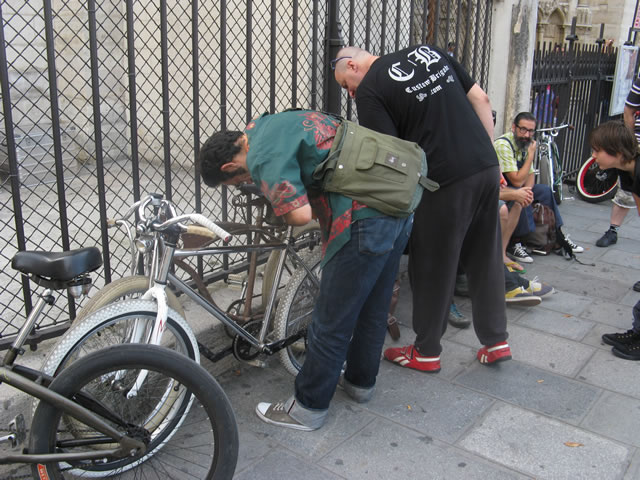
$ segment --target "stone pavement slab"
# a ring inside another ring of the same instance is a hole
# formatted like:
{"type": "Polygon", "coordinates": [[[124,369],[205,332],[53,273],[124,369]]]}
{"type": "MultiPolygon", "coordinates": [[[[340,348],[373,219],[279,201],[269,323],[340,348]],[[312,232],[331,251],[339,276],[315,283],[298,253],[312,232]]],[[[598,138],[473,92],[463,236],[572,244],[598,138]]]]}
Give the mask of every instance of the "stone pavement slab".
{"type": "Polygon", "coordinates": [[[478,365],[456,378],[455,382],[464,386],[516,405],[551,416],[569,423],[578,423],[595,402],[600,394],[601,390],[576,381],[535,368],[516,361],[502,363],[489,367],[478,365]]]}
{"type": "Polygon", "coordinates": [[[518,469],[537,478],[560,479],[616,479],[621,477],[627,469],[633,453],[633,449],[589,432],[511,405],[502,404],[493,409],[480,425],[460,442],[461,446],[495,462],[518,469]]]}

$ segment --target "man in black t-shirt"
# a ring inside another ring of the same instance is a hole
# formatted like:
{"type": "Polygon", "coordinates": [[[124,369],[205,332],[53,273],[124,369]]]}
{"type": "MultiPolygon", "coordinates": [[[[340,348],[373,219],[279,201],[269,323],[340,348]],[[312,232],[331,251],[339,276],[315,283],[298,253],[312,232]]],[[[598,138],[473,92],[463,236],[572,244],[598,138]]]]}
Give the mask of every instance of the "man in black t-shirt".
{"type": "Polygon", "coordinates": [[[355,47],[344,47],[332,62],[336,80],[355,99],[360,125],[418,143],[426,152],[430,178],[441,184],[437,192],[425,191],[417,211],[409,247],[409,273],[413,295],[413,323],[416,339],[413,345],[385,350],[385,358],[402,366],[433,373],[440,370],[441,337],[446,328],[448,311],[454,288],[457,267],[459,260],[468,277],[474,328],[479,339],[485,346],[478,351],[477,359],[485,364],[511,359],[511,352],[507,341],[504,282],[498,209],[499,167],[493,144],[493,120],[488,97],[456,60],[440,49],[427,45],[419,45],[380,57],[355,47]]]}

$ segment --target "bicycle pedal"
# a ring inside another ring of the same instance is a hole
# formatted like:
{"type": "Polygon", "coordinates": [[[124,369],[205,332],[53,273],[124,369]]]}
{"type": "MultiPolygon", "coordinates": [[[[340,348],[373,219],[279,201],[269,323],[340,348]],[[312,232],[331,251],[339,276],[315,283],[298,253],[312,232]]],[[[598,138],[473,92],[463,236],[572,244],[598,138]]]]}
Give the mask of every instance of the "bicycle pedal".
{"type": "Polygon", "coordinates": [[[246,274],[242,273],[237,273],[235,274],[229,274],[227,278],[227,284],[230,289],[235,290],[242,290],[242,289],[246,282],[246,274]]]}
{"type": "Polygon", "coordinates": [[[11,448],[15,448],[24,443],[26,439],[26,426],[23,414],[18,414],[9,424],[9,428],[10,434],[2,437],[0,437],[0,443],[6,442],[10,444],[11,448]]]}

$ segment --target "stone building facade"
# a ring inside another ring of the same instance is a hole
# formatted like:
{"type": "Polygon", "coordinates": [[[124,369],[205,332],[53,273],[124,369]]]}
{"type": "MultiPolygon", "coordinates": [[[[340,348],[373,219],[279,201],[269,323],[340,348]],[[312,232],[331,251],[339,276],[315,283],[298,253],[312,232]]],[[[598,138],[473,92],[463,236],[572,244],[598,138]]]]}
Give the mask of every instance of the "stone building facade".
{"type": "Polygon", "coordinates": [[[592,44],[599,38],[602,23],[604,26],[604,40],[613,40],[613,45],[618,46],[624,43],[629,37],[629,30],[633,20],[636,0],[540,0],[537,9],[538,16],[536,28],[536,42],[544,42],[554,44],[563,44],[571,29],[572,19],[576,16],[576,34],[580,43],[587,44],[592,44]]]}

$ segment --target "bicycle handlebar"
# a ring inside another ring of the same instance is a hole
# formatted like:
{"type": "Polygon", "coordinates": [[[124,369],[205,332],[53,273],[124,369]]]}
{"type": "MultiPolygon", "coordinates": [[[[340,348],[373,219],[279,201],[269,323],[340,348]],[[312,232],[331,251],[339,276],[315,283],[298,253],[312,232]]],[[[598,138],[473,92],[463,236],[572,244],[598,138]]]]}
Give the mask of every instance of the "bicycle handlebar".
{"type": "Polygon", "coordinates": [[[540,129],[536,129],[536,133],[543,133],[548,132],[550,135],[555,137],[559,134],[559,130],[566,128],[573,130],[573,126],[569,124],[561,124],[563,125],[559,125],[552,127],[544,128],[540,129]]]}
{"type": "Polygon", "coordinates": [[[187,220],[205,227],[217,236],[223,239],[226,243],[232,238],[231,234],[203,215],[197,213],[181,215],[176,215],[176,211],[174,206],[170,201],[163,199],[159,194],[151,194],[135,203],[130,207],[121,220],[108,220],[109,225],[126,224],[125,220],[133,214],[137,209],[140,220],[147,224],[148,219],[145,213],[145,208],[150,204],[155,202],[155,206],[164,207],[169,211],[171,218],[162,223],[155,223],[152,228],[159,231],[164,230],[171,225],[177,224],[183,221],[187,220]]]}

